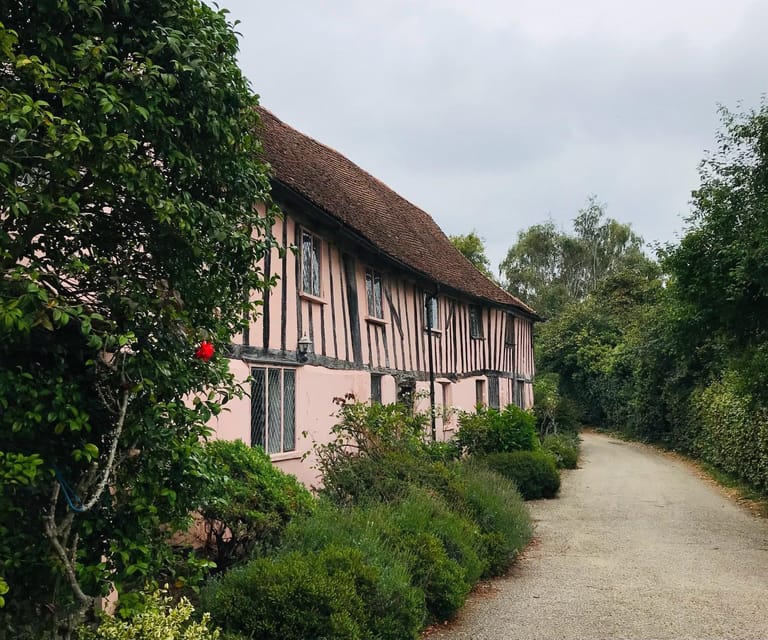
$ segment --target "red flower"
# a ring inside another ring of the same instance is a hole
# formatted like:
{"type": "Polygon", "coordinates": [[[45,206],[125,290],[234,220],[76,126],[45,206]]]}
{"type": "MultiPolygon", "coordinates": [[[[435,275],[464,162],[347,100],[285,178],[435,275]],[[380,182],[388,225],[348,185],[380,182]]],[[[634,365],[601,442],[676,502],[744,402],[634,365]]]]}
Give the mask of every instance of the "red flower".
{"type": "Polygon", "coordinates": [[[206,362],[207,362],[211,359],[214,354],[215,350],[213,344],[207,341],[203,340],[193,356],[206,362]]]}

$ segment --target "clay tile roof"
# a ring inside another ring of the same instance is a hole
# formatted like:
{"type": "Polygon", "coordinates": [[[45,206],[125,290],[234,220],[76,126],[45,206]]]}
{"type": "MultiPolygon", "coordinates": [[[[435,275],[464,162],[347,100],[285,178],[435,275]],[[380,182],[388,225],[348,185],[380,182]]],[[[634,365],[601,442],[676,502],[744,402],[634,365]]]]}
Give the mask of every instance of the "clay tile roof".
{"type": "Polygon", "coordinates": [[[273,178],[310,201],[395,260],[430,280],[472,297],[497,304],[514,307],[528,314],[537,316],[530,307],[501,288],[478,271],[452,244],[430,215],[406,200],[341,154],[288,126],[263,107],[258,107],[263,129],[260,133],[266,159],[271,165],[273,178]]]}

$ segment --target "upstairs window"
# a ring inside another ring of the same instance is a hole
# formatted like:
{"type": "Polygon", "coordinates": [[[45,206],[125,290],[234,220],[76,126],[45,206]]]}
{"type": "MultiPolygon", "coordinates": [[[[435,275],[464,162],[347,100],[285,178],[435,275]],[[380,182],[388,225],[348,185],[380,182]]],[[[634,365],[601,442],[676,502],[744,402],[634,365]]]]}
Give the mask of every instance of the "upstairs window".
{"type": "Polygon", "coordinates": [[[307,294],[317,297],[321,297],[320,273],[321,239],[307,231],[302,231],[301,258],[301,271],[302,291],[307,294]]]}
{"type": "Polygon", "coordinates": [[[366,287],[368,306],[368,315],[375,318],[383,319],[382,292],[382,279],[380,273],[371,269],[366,269],[366,287]]]}
{"type": "Polygon", "coordinates": [[[479,339],[483,338],[482,309],[476,306],[470,306],[469,310],[470,326],[470,334],[472,338],[479,339]]]}
{"type": "Polygon", "coordinates": [[[512,349],[515,345],[515,316],[509,312],[506,317],[505,340],[505,346],[512,349]]]}
{"type": "Polygon", "coordinates": [[[438,301],[435,296],[427,296],[425,299],[425,328],[433,330],[439,330],[440,326],[439,322],[438,301]]]}

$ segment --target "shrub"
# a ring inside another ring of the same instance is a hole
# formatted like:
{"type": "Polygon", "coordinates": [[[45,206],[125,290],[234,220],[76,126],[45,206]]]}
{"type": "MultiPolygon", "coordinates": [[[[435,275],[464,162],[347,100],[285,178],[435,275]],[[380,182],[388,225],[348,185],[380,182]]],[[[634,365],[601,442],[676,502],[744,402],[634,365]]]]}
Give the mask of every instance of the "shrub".
{"type": "Polygon", "coordinates": [[[487,561],[482,556],[482,545],[477,527],[468,513],[462,513],[450,507],[443,498],[424,488],[413,487],[405,500],[401,502],[393,512],[394,524],[407,535],[425,532],[434,534],[443,544],[449,557],[455,560],[463,568],[465,580],[470,586],[479,580],[487,566],[487,561]]]}
{"type": "Polygon", "coordinates": [[[558,434],[551,434],[542,439],[542,445],[543,449],[551,454],[554,458],[558,468],[575,469],[577,466],[580,445],[578,436],[574,435],[558,434]]]}
{"type": "Polygon", "coordinates": [[[468,460],[458,465],[458,470],[466,488],[466,503],[474,521],[480,527],[488,561],[486,576],[502,575],[508,568],[519,553],[530,541],[533,531],[530,515],[514,482],[494,471],[468,460]]]}
{"type": "Polygon", "coordinates": [[[413,558],[399,549],[392,541],[399,539],[392,524],[391,505],[372,503],[361,506],[341,508],[325,500],[321,500],[315,513],[295,520],[286,528],[283,547],[286,552],[300,552],[306,554],[316,554],[333,545],[340,545],[354,549],[362,553],[368,563],[378,570],[378,591],[369,593],[368,605],[371,623],[380,630],[382,639],[398,640],[411,637],[418,632],[426,618],[424,593],[412,578],[413,558]]]}
{"type": "Polygon", "coordinates": [[[514,481],[523,497],[527,500],[542,498],[553,498],[557,493],[560,486],[560,480],[559,473],[554,460],[550,454],[542,451],[517,451],[513,452],[495,453],[482,457],[482,463],[506,477],[514,481]]]}
{"type": "Polygon", "coordinates": [[[157,640],[161,639],[196,640],[216,640],[220,638],[220,630],[209,628],[210,614],[204,613],[200,621],[191,620],[195,610],[186,598],[182,598],[176,605],[171,604],[173,599],[156,592],[147,599],[144,609],[127,621],[116,618],[105,617],[96,629],[81,628],[77,636],[81,640],[157,640]]]}
{"type": "Polygon", "coordinates": [[[319,493],[339,505],[349,505],[367,501],[387,501],[403,499],[412,485],[432,487],[441,494],[447,495],[458,490],[453,485],[455,478],[446,461],[458,453],[453,445],[428,443],[425,430],[426,418],[422,415],[413,416],[405,405],[371,405],[355,402],[345,402],[339,412],[339,423],[332,429],[335,437],[332,442],[316,447],[319,468],[323,477],[323,487],[319,493]]]}
{"type": "Polygon", "coordinates": [[[293,552],[269,558],[260,558],[232,570],[203,591],[203,604],[211,613],[211,619],[228,631],[263,640],[305,640],[309,638],[324,638],[328,640],[356,640],[380,638],[417,638],[416,629],[405,635],[388,635],[391,630],[381,627],[370,615],[369,604],[378,596],[379,570],[368,564],[360,550],[340,545],[327,547],[318,553],[293,552]]]}
{"type": "Polygon", "coordinates": [[[701,458],[741,480],[763,493],[768,493],[768,410],[752,396],[747,386],[738,373],[731,371],[706,387],[696,389],[691,397],[692,422],[696,423],[695,451],[701,458]]]}
{"type": "Polygon", "coordinates": [[[536,430],[536,419],[534,415],[513,405],[509,405],[502,411],[480,407],[475,414],[461,413],[459,419],[459,430],[455,438],[457,446],[461,451],[471,454],[485,454],[523,450],[536,450],[539,446],[536,430]]]}
{"type": "Polygon", "coordinates": [[[273,465],[268,455],[260,447],[249,447],[241,441],[214,440],[205,444],[204,451],[209,477],[206,494],[199,509],[205,523],[207,537],[206,548],[220,571],[248,557],[256,546],[267,547],[273,546],[278,542],[281,531],[293,516],[311,511],[315,500],[306,488],[294,477],[283,472],[273,465]]]}

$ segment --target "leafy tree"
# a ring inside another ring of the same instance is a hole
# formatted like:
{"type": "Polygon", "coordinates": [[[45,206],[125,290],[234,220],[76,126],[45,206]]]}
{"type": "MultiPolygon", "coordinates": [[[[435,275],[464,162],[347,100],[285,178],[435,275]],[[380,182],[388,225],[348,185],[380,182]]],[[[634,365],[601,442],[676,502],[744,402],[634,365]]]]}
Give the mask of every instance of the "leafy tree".
{"type": "Polygon", "coordinates": [[[689,219],[691,225],[678,247],[670,250],[665,263],[671,274],[681,303],[691,310],[689,329],[699,348],[706,351],[712,370],[718,371],[729,360],[740,359],[739,368],[749,368],[755,383],[753,389],[765,397],[768,366],[768,104],[764,98],[758,109],[736,115],[722,108],[723,129],[718,136],[718,147],[701,165],[701,185],[693,195],[694,212],[689,219]]]}
{"type": "Polygon", "coordinates": [[[0,402],[0,554],[6,607],[0,613],[6,631],[14,637],[68,634],[78,618],[113,582],[123,594],[172,562],[168,536],[184,526],[205,476],[198,461],[207,422],[238,389],[222,353],[258,303],[245,292],[262,291],[272,283],[257,265],[273,242],[264,236],[272,221],[266,169],[258,155],[256,100],[236,64],[237,40],[224,16],[195,0],[70,0],[33,2],[10,0],[0,16],[0,402]],[[255,208],[256,201],[267,203],[267,216],[255,208]]]}
{"type": "Polygon", "coordinates": [[[605,207],[592,196],[585,207],[580,210],[574,221],[575,232],[572,236],[557,230],[553,221],[533,226],[519,233],[517,241],[509,250],[499,268],[506,286],[509,291],[527,301],[546,317],[555,316],[568,302],[582,300],[608,275],[627,268],[647,268],[649,261],[642,253],[642,239],[633,232],[630,226],[605,217],[605,207]]]}
{"type": "Polygon", "coordinates": [[[473,229],[469,234],[463,235],[454,235],[449,237],[453,244],[475,267],[490,279],[495,280],[491,268],[491,264],[486,252],[484,241],[473,229]]]}

